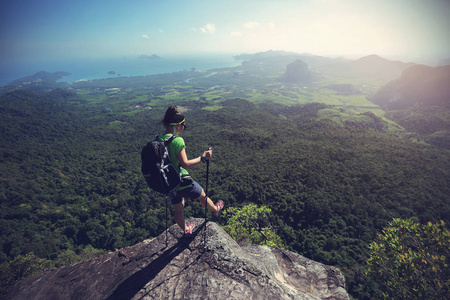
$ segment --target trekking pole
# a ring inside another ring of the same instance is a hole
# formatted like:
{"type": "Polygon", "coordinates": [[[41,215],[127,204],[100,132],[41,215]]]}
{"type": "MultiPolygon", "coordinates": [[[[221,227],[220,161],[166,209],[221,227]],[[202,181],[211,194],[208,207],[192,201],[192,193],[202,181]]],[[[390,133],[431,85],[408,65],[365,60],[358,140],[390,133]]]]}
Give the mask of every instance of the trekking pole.
{"type": "MultiPolygon", "coordinates": [[[[207,209],[208,191],[209,173],[209,167],[210,159],[206,160],[206,178],[205,197],[205,202],[204,219],[205,219],[204,224],[204,246],[206,249],[206,233],[207,215],[207,209]]],[[[210,146],[208,150],[212,150],[212,148],[210,146]]]]}
{"type": "Polygon", "coordinates": [[[166,249],[168,245],[168,203],[169,197],[166,197],[165,201],[166,211],[166,249]]]}

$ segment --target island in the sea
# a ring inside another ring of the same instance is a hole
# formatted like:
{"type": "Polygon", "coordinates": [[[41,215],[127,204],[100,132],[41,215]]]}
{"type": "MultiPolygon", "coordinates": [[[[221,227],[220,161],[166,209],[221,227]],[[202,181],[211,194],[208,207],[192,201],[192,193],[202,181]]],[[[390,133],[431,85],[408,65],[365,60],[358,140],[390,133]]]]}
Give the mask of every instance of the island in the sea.
{"type": "Polygon", "coordinates": [[[149,55],[143,55],[145,54],[139,56],[140,59],[157,60],[163,59],[161,57],[155,54],[149,55]]]}

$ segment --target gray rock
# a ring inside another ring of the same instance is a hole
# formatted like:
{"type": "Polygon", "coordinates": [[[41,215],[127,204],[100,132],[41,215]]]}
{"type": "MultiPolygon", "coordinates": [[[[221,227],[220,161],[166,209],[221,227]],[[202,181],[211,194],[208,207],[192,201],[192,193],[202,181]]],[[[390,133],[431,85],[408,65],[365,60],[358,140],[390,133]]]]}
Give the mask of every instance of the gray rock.
{"type": "Polygon", "coordinates": [[[23,280],[7,290],[1,299],[162,299],[331,299],[349,299],[345,286],[345,280],[339,269],[313,261],[287,250],[247,244],[239,245],[216,223],[208,222],[206,233],[206,248],[204,242],[204,219],[194,219],[196,227],[191,238],[184,238],[179,228],[175,225],[168,229],[169,244],[166,248],[166,233],[153,239],[76,264],[49,271],[23,280]]]}

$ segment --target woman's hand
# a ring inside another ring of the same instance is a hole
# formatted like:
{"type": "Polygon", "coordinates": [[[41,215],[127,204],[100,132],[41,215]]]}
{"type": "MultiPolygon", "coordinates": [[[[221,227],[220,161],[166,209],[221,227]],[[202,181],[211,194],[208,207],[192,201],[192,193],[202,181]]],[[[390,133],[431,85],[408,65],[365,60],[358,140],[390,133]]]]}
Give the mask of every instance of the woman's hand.
{"type": "Polygon", "coordinates": [[[205,151],[203,155],[206,159],[206,160],[210,160],[212,156],[212,149],[210,148],[209,150],[205,151]]]}

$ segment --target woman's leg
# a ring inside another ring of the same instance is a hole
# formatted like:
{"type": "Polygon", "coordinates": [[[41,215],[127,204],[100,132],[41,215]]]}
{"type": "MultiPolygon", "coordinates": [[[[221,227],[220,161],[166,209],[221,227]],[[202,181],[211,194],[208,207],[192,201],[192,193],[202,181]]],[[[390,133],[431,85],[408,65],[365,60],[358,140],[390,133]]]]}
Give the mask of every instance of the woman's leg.
{"type": "Polygon", "coordinates": [[[199,200],[202,206],[205,207],[205,198],[207,198],[207,202],[206,200],[207,205],[207,209],[214,213],[217,211],[217,208],[209,197],[206,197],[206,195],[203,189],[201,194],[197,200],[199,200]]]}
{"type": "Polygon", "coordinates": [[[180,203],[174,204],[173,203],[174,211],[174,217],[177,224],[183,231],[184,232],[186,232],[188,229],[186,225],[186,224],[183,211],[184,207],[184,198],[180,203]]]}

